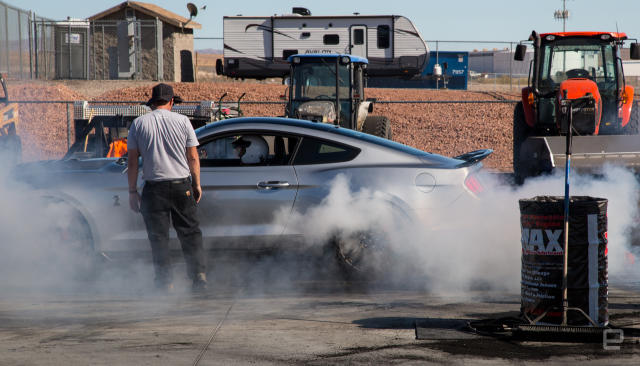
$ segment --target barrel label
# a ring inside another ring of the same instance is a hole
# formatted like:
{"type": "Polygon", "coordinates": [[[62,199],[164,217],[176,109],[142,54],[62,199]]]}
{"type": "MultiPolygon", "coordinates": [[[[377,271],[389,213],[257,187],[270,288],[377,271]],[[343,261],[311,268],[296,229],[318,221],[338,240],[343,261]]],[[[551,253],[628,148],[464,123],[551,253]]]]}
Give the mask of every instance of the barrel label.
{"type": "Polygon", "coordinates": [[[563,230],[558,229],[558,230],[543,229],[527,228],[523,227],[521,235],[522,247],[524,253],[527,254],[550,255],[563,255],[563,249],[559,243],[563,230]]]}

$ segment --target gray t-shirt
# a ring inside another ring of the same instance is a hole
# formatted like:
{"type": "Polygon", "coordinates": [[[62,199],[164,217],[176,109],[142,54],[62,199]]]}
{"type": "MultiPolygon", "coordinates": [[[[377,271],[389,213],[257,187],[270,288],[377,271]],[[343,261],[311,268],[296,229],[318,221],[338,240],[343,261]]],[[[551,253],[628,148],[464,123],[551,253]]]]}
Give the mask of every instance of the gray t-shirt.
{"type": "Polygon", "coordinates": [[[158,181],[185,178],[189,176],[190,172],[186,156],[186,148],[198,146],[198,141],[190,121],[186,116],[163,109],[158,109],[136,118],[130,126],[127,142],[127,150],[138,149],[143,160],[143,180],[148,181],[158,181]]]}

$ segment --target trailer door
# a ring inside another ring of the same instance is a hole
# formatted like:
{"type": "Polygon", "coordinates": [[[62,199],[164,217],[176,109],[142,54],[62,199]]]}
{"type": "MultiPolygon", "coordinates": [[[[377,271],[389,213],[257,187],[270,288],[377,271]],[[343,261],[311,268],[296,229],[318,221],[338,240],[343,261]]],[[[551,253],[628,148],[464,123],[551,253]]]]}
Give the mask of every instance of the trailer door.
{"type": "Polygon", "coordinates": [[[354,25],[350,27],[350,54],[356,56],[367,58],[367,27],[364,25],[354,25]]]}

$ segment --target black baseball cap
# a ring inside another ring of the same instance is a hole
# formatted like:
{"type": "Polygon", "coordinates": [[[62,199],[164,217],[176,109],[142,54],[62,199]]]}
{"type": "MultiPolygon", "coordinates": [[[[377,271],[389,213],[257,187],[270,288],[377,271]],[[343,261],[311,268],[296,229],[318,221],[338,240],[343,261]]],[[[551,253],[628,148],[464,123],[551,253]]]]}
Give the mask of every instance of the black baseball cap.
{"type": "Polygon", "coordinates": [[[157,101],[161,101],[168,102],[173,99],[174,103],[177,104],[182,102],[182,98],[174,94],[173,88],[169,85],[164,83],[160,83],[153,87],[152,92],[152,96],[146,104],[148,106],[149,106],[157,101]]]}

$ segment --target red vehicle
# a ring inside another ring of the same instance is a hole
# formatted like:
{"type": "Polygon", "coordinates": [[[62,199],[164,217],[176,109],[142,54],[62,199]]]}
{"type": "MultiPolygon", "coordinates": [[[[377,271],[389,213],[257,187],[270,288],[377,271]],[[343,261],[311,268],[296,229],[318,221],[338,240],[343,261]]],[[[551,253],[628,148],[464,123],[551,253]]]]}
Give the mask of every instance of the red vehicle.
{"type": "MultiPolygon", "coordinates": [[[[567,32],[538,34],[534,30],[529,39],[533,45],[534,52],[530,67],[528,87],[522,89],[522,101],[515,106],[513,132],[513,164],[516,181],[521,183],[525,178],[547,172],[564,165],[565,138],[560,136],[566,134],[566,109],[561,108],[562,101],[567,99],[579,101],[573,110],[573,164],[578,168],[593,168],[607,162],[634,165],[640,164],[640,141],[628,135],[637,135],[640,113],[634,101],[634,87],[625,84],[621,52],[624,42],[627,38],[626,34],[613,32],[567,32]]],[[[518,44],[514,60],[523,61],[526,57],[526,45],[518,44]]],[[[631,59],[640,59],[640,46],[634,42],[631,46],[631,59]]]]}

